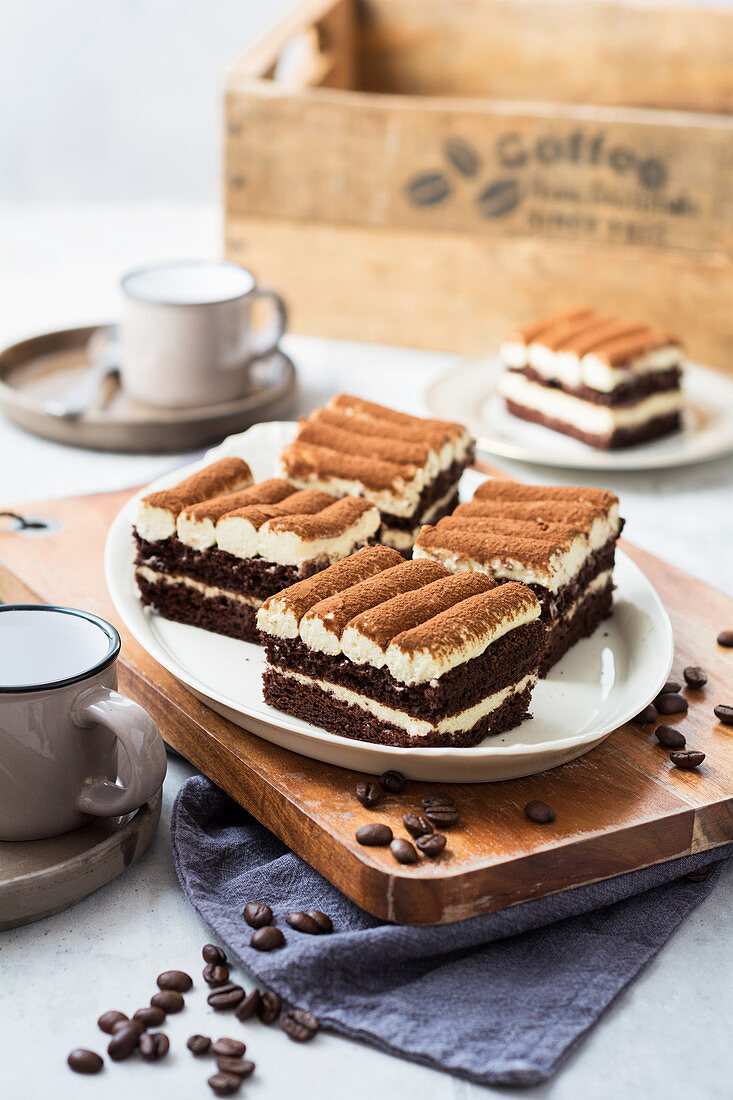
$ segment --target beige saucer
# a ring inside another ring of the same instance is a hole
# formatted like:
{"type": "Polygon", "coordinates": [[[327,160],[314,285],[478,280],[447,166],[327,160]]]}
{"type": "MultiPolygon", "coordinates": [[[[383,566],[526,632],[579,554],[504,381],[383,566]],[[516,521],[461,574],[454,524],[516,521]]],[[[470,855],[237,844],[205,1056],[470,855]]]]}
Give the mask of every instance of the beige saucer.
{"type": "Polygon", "coordinates": [[[153,799],[134,813],[123,818],[109,819],[99,818],[79,829],[55,838],[23,842],[0,842],[0,931],[30,923],[59,912],[77,903],[123,872],[144,853],[153,837],[160,817],[162,796],[160,791],[153,799]]]}
{"type": "Polygon", "coordinates": [[[132,453],[172,453],[200,448],[262,420],[279,419],[287,410],[294,396],[296,385],[296,372],[292,361],[281,351],[252,364],[253,390],[247,397],[223,404],[192,410],[165,410],[139,404],[126,397],[114,376],[106,378],[88,410],[74,419],[55,415],[45,408],[45,401],[58,397],[90,369],[85,346],[97,327],[85,327],[54,332],[34,337],[11,346],[0,353],[0,410],[17,425],[33,433],[64,444],[99,450],[132,453]]]}

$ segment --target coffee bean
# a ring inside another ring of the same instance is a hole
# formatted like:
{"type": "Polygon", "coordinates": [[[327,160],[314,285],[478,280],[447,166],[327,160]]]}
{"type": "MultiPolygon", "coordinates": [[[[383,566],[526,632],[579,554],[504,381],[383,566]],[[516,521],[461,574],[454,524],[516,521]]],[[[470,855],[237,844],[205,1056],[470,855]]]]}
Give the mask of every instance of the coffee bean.
{"type": "Polygon", "coordinates": [[[103,1067],[103,1060],[101,1056],[95,1052],[84,1048],[77,1048],[71,1051],[67,1059],[67,1063],[74,1072],[87,1075],[95,1074],[101,1071],[103,1067]]]}
{"type": "Polygon", "coordinates": [[[205,962],[214,965],[226,965],[227,961],[227,957],[224,951],[216,945],[212,944],[206,944],[202,950],[202,955],[205,962]]]}
{"type": "Polygon", "coordinates": [[[145,1028],[161,1026],[165,1022],[166,1014],[162,1009],[149,1005],[137,1010],[133,1015],[132,1019],[141,1023],[145,1028]]]}
{"type": "Polygon", "coordinates": [[[235,1010],[235,1015],[237,1019],[243,1022],[251,1018],[257,1010],[260,999],[260,994],[258,989],[254,988],[241,1002],[235,1010]]]}
{"type": "Polygon", "coordinates": [[[535,823],[544,824],[553,822],[556,817],[554,809],[548,804],[539,800],[532,800],[524,807],[524,812],[527,818],[535,823]]]}
{"type": "Polygon", "coordinates": [[[659,692],[657,698],[665,694],[677,693],[681,690],[681,685],[679,682],[672,680],[667,680],[659,692]]]}
{"type": "Polygon", "coordinates": [[[108,1055],[114,1061],[120,1061],[125,1059],[130,1056],[137,1047],[141,1036],[141,1032],[138,1026],[128,1023],[114,1033],[107,1048],[108,1055]]]}
{"type": "Polygon", "coordinates": [[[189,1037],[186,1044],[188,1049],[196,1056],[200,1056],[208,1053],[211,1047],[211,1038],[198,1034],[194,1034],[189,1037]]]}
{"type": "Polygon", "coordinates": [[[113,1025],[111,1034],[114,1035],[122,1028],[131,1027],[137,1028],[138,1034],[142,1034],[146,1030],[146,1026],[142,1021],[133,1019],[133,1020],[116,1021],[113,1025]]]}
{"type": "Polygon", "coordinates": [[[403,816],[403,824],[406,830],[415,838],[432,833],[434,828],[424,816],[413,813],[408,813],[403,816]]]}
{"type": "Polygon", "coordinates": [[[215,964],[207,964],[202,973],[203,978],[207,985],[212,986],[218,986],[227,982],[229,978],[229,970],[227,966],[215,964]]]}
{"type": "Polygon", "coordinates": [[[449,138],[444,143],[443,148],[445,156],[457,171],[467,178],[473,177],[477,174],[480,164],[477,154],[464,140],[457,138],[449,138]]]}
{"type": "Polygon", "coordinates": [[[421,799],[424,810],[435,806],[454,806],[455,804],[454,800],[449,794],[438,794],[434,795],[425,796],[421,799]]]}
{"type": "Polygon", "coordinates": [[[408,840],[401,838],[395,838],[390,845],[391,852],[396,861],[402,864],[413,864],[417,862],[418,856],[416,849],[408,840]]]}
{"type": "Polygon", "coordinates": [[[187,973],[177,970],[171,970],[159,974],[156,980],[158,987],[162,990],[173,990],[182,993],[189,991],[193,985],[192,979],[187,973]]]}
{"type": "Polygon", "coordinates": [[[222,1056],[217,1059],[217,1069],[221,1072],[235,1075],[243,1080],[251,1075],[255,1068],[255,1063],[249,1060],[239,1057],[234,1057],[222,1056]]]}
{"type": "Polygon", "coordinates": [[[310,1011],[294,1008],[285,1013],[280,1022],[281,1029],[293,1040],[299,1042],[304,1042],[313,1038],[319,1029],[320,1025],[318,1020],[310,1011]]]}
{"type": "Polygon", "coordinates": [[[435,858],[441,854],[446,844],[446,837],[438,833],[424,835],[416,838],[416,844],[419,850],[426,856],[430,858],[435,858]]]}
{"type": "Polygon", "coordinates": [[[725,725],[733,725],[733,706],[722,704],[714,706],[714,713],[718,720],[725,725]]]}
{"type": "Polygon", "coordinates": [[[688,749],[674,751],[670,753],[670,759],[674,766],[683,769],[690,769],[698,767],[705,760],[705,753],[696,750],[688,749]]]}
{"type": "Polygon", "coordinates": [[[701,882],[707,879],[712,869],[712,865],[706,865],[690,872],[684,876],[688,881],[695,882],[701,882]]]}
{"type": "Polygon", "coordinates": [[[227,1037],[221,1037],[212,1043],[211,1050],[214,1055],[232,1057],[241,1057],[246,1051],[246,1044],[239,1040],[227,1037]]]}
{"type": "Polygon", "coordinates": [[[698,690],[704,687],[708,679],[706,672],[700,666],[688,666],[683,671],[684,678],[689,688],[698,690]]]}
{"type": "Polygon", "coordinates": [[[261,1022],[268,1025],[274,1023],[280,1014],[282,1002],[280,996],[274,991],[268,990],[261,994],[257,1008],[257,1015],[261,1022]]]}
{"type": "Polygon", "coordinates": [[[442,828],[453,826],[458,823],[460,815],[455,806],[447,805],[438,805],[429,807],[425,811],[425,815],[431,823],[442,828]]]}
{"type": "Polygon", "coordinates": [[[236,1008],[244,998],[245,992],[243,988],[235,983],[230,982],[221,986],[214,988],[207,998],[208,1005],[217,1011],[227,1011],[236,1008]]]}
{"type": "Polygon", "coordinates": [[[271,924],[273,916],[272,910],[269,905],[262,903],[248,903],[244,908],[243,915],[246,922],[252,927],[257,929],[271,924]]]}
{"type": "Polygon", "coordinates": [[[654,704],[650,704],[632,720],[639,724],[647,724],[657,721],[658,713],[654,704]]]}
{"type": "Polygon", "coordinates": [[[145,1032],[140,1038],[138,1045],[141,1057],[145,1060],[150,1061],[156,1061],[161,1059],[168,1053],[170,1046],[170,1042],[168,1036],[161,1032],[145,1032]]]}
{"type": "Polygon", "coordinates": [[[359,802],[367,808],[371,808],[379,802],[381,796],[378,784],[373,782],[359,782],[356,787],[356,796],[359,802]]]}
{"type": "Polygon", "coordinates": [[[128,1017],[126,1014],[116,1010],[110,1010],[99,1016],[97,1023],[100,1029],[107,1034],[111,1034],[113,1029],[114,1025],[120,1022],[128,1022],[128,1017]]]}
{"type": "Polygon", "coordinates": [[[287,923],[297,931],[307,934],[316,935],[321,935],[321,928],[317,922],[305,912],[295,912],[288,915],[286,918],[287,923]]]}
{"type": "Polygon", "coordinates": [[[271,925],[254,930],[250,940],[250,946],[259,951],[269,951],[277,949],[285,944],[285,938],[281,930],[271,925]]]}
{"type": "Polygon", "coordinates": [[[661,725],[655,729],[655,735],[659,744],[668,749],[676,749],[683,748],[686,743],[686,738],[681,732],[671,726],[661,725]]]}
{"type": "Polygon", "coordinates": [[[207,1082],[209,1086],[216,1095],[225,1097],[233,1095],[241,1088],[242,1079],[236,1075],[218,1072],[218,1073],[208,1078],[207,1082]]]}
{"type": "Polygon", "coordinates": [[[308,912],[308,914],[318,925],[322,934],[326,934],[333,931],[333,924],[331,918],[326,914],[320,911],[314,910],[308,912]]]}
{"type": "Polygon", "coordinates": [[[730,648],[733,648],[733,630],[724,630],[719,633],[717,637],[717,644],[723,647],[730,648]]]}
{"type": "Polygon", "coordinates": [[[492,218],[501,217],[509,213],[518,205],[522,196],[519,181],[514,178],[498,178],[491,183],[481,191],[476,201],[480,211],[485,218],[492,218]]]}
{"type": "Polygon", "coordinates": [[[170,990],[163,990],[153,995],[150,1004],[161,1009],[167,1014],[174,1014],[180,1012],[184,1007],[185,1002],[182,996],[178,991],[170,990]]]}
{"type": "Polygon", "coordinates": [[[669,715],[683,713],[688,710],[688,700],[681,695],[674,693],[667,693],[669,694],[660,695],[656,701],[656,709],[660,715],[669,715]]]}
{"type": "Polygon", "coordinates": [[[438,171],[419,173],[413,177],[406,186],[407,195],[414,205],[421,206],[430,206],[444,201],[451,192],[451,186],[445,175],[438,171]]]}
{"type": "Polygon", "coordinates": [[[385,793],[394,794],[398,794],[403,791],[406,781],[404,775],[397,771],[393,770],[388,770],[379,777],[379,785],[385,793]]]}
{"type": "Polygon", "coordinates": [[[364,846],[385,846],[391,843],[393,836],[391,828],[385,824],[379,823],[375,823],[362,826],[356,830],[355,837],[358,843],[364,846]]]}

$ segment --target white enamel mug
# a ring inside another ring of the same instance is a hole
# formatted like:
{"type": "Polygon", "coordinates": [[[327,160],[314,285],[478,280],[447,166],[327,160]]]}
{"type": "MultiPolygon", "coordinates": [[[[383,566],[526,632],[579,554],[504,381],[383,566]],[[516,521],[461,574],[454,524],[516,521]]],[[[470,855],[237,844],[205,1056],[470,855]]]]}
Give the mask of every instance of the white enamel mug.
{"type": "Polygon", "coordinates": [[[277,292],[257,285],[253,275],[237,264],[222,260],[206,261],[183,261],[152,266],[126,274],[121,281],[124,304],[121,328],[120,369],[122,389],[135,400],[161,408],[194,408],[231,401],[246,396],[249,390],[249,365],[274,351],[287,323],[286,307],[277,292]],[[254,328],[252,307],[260,298],[270,301],[273,314],[264,328],[254,328]]]}

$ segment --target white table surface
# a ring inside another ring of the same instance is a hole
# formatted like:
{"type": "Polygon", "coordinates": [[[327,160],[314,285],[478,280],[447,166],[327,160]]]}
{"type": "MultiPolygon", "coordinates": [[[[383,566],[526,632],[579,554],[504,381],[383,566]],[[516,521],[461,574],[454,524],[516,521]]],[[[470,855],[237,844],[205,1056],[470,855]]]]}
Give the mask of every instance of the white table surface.
{"type": "MultiPolygon", "coordinates": [[[[210,1070],[184,1050],[185,1038],[192,1033],[243,1035],[259,1068],[240,1095],[327,1100],[430,1095],[432,1100],[464,1100],[506,1092],[474,1086],[326,1033],[304,1048],[290,1042],[278,1031],[255,1024],[242,1025],[209,1012],[202,992],[200,948],[211,936],[181,892],[173,869],[168,830],[170,807],[179,785],[193,770],[180,760],[170,759],[163,819],[150,851],[124,875],[70,911],[0,936],[0,1093],[9,1098],[75,1100],[88,1097],[156,1099],[162,1092],[187,1098],[210,1095],[204,1081],[210,1070]],[[184,1013],[169,1020],[173,1049],[164,1067],[135,1062],[108,1065],[100,1078],[80,1078],[65,1067],[66,1053],[76,1045],[104,1050],[95,1017],[110,1007],[130,1012],[148,1001],[158,971],[174,967],[188,970],[198,981],[184,1013]]],[[[522,1091],[531,1100],[691,1100],[729,1097],[732,1064],[729,1026],[733,997],[733,867],[722,881],[547,1085],[522,1091]]],[[[37,332],[114,318],[118,312],[116,277],[126,269],[154,259],[218,255],[220,232],[215,209],[184,204],[0,208],[0,345],[37,332]]],[[[581,476],[587,484],[603,484],[621,494],[629,539],[728,592],[733,592],[730,548],[733,543],[733,459],[682,470],[639,475],[581,476]]],[[[426,411],[422,395],[428,383],[454,361],[453,356],[290,336],[285,342],[301,373],[297,412],[305,412],[341,388],[418,413],[426,411]]],[[[0,502],[18,505],[36,499],[125,487],[145,480],[186,460],[186,456],[125,456],[93,454],[39,440],[0,420],[0,502]]],[[[574,483],[579,474],[503,465],[513,475],[538,481],[574,483]]]]}

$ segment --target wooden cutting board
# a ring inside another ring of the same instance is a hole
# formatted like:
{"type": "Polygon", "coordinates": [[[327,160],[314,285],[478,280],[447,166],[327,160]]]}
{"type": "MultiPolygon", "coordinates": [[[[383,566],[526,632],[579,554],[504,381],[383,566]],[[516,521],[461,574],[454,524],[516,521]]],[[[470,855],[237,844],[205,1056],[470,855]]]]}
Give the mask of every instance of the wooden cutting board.
{"type": "Polygon", "coordinates": [[[454,921],[728,843],[733,840],[733,728],[720,725],[712,711],[716,702],[733,702],[733,652],[716,645],[717,632],[733,626],[733,600],[631,545],[623,547],[653,582],[672,617],[677,649],[674,676],[687,664],[703,665],[710,679],[703,692],[687,692],[691,707],[683,719],[665,719],[684,729],[688,745],[708,754],[699,771],[676,770],[653,738],[653,727],[623,726],[585,757],[541,775],[495,784],[448,787],[462,814],[441,860],[408,866],[397,865],[388,849],[362,848],[353,840],[356,827],[369,821],[387,821],[397,835],[406,835],[400,821],[404,812],[420,809],[420,799],[433,785],[409,783],[401,796],[386,796],[377,810],[367,811],[356,800],[353,787],[361,776],[293,754],[243,731],[207,708],[155,662],[123,628],[112,605],[103,577],[103,547],[110,523],[130,491],[30,504],[21,511],[53,521],[48,530],[22,533],[0,519],[0,601],[52,602],[88,609],[114,622],[123,637],[119,687],[149,710],[168,743],[234,797],[303,858],[371,914],[397,922],[429,924],[454,921]],[[525,819],[522,808],[531,798],[550,802],[558,814],[553,825],[538,826],[525,819]]]}

